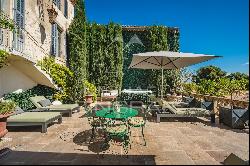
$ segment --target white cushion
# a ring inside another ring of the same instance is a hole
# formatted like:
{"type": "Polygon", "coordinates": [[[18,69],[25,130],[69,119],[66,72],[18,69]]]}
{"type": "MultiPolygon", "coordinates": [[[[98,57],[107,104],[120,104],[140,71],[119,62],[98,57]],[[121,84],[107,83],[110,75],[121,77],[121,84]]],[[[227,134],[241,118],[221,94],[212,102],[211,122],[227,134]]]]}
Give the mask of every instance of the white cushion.
{"type": "Polygon", "coordinates": [[[58,101],[54,101],[53,100],[52,105],[62,105],[62,102],[58,101]]]}
{"type": "Polygon", "coordinates": [[[103,93],[103,96],[110,96],[110,93],[103,93]]]}

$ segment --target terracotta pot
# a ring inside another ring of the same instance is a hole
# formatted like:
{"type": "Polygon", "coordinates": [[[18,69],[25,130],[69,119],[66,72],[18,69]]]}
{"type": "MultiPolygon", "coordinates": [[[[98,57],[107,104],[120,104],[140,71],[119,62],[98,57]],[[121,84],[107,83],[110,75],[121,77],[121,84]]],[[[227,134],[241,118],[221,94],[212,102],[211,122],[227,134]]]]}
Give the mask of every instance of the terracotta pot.
{"type": "Polygon", "coordinates": [[[93,97],[95,96],[91,95],[86,95],[85,98],[87,104],[89,104],[93,103],[93,97]]]}
{"type": "Polygon", "coordinates": [[[6,130],[7,118],[13,114],[13,112],[10,113],[5,115],[0,115],[0,138],[4,137],[8,132],[7,128],[6,130]]]}

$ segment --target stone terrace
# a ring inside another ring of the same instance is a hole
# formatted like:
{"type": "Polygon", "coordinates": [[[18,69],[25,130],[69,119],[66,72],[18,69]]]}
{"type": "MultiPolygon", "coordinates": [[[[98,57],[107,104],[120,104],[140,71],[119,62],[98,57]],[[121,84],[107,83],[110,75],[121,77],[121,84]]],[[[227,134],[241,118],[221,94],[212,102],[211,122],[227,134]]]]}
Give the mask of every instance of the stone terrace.
{"type": "Polygon", "coordinates": [[[89,143],[91,129],[84,115],[83,110],[79,113],[75,113],[72,118],[67,117],[63,117],[63,124],[54,124],[48,128],[48,132],[45,134],[40,133],[40,128],[29,127],[23,128],[11,128],[8,133],[0,143],[0,148],[9,147],[0,157],[0,164],[90,164],[165,164],[221,164],[230,153],[233,153],[245,160],[249,160],[249,132],[241,130],[232,130],[224,126],[210,126],[207,120],[201,120],[194,122],[190,122],[171,120],[164,122],[156,123],[152,120],[146,124],[145,135],[147,142],[147,146],[140,145],[144,142],[140,136],[139,129],[132,129],[133,142],[127,159],[125,155],[121,156],[121,146],[111,145],[109,149],[103,152],[99,148],[102,141],[102,137],[97,137],[93,143],[89,143]],[[103,158],[100,154],[104,154],[103,158]]]}

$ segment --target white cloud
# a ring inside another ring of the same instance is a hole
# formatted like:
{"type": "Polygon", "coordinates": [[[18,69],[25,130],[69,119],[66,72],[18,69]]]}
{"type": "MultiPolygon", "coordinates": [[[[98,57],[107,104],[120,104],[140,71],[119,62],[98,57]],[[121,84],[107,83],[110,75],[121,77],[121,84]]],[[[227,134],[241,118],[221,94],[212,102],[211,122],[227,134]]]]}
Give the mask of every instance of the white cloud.
{"type": "Polygon", "coordinates": [[[249,65],[249,62],[247,62],[242,65],[249,65]]]}

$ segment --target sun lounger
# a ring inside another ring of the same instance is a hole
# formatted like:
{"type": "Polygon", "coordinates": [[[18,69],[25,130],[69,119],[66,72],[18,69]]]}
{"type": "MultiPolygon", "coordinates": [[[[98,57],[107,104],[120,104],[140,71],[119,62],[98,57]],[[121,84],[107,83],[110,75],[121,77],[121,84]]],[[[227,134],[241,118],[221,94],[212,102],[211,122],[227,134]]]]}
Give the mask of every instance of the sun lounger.
{"type": "Polygon", "coordinates": [[[18,113],[17,113],[14,115],[10,116],[7,120],[7,126],[41,126],[42,128],[42,133],[46,133],[48,125],[57,120],[59,124],[62,123],[62,115],[58,112],[26,112],[22,111],[18,113]]]}
{"type": "Polygon", "coordinates": [[[163,106],[162,109],[158,109],[157,113],[156,111],[157,119],[157,123],[161,122],[160,121],[160,118],[167,117],[201,117],[210,116],[210,110],[209,110],[202,108],[177,108],[173,105],[175,104],[170,104],[166,102],[163,102],[163,106]]]}
{"type": "Polygon", "coordinates": [[[55,112],[59,112],[63,114],[69,114],[69,117],[72,117],[72,112],[75,111],[75,110],[80,111],[80,106],[77,104],[69,104],[55,105],[51,105],[44,107],[41,106],[41,104],[39,104],[40,101],[45,100],[47,99],[43,96],[36,96],[34,97],[30,97],[31,102],[38,108],[45,108],[49,110],[47,111],[55,112]]]}

